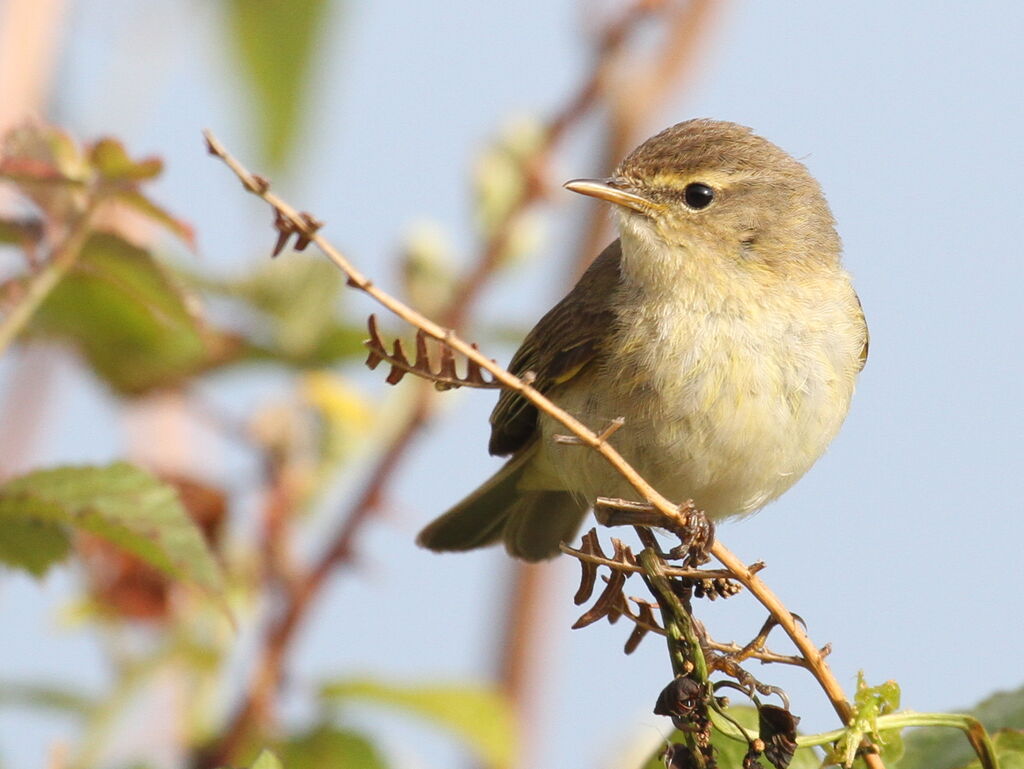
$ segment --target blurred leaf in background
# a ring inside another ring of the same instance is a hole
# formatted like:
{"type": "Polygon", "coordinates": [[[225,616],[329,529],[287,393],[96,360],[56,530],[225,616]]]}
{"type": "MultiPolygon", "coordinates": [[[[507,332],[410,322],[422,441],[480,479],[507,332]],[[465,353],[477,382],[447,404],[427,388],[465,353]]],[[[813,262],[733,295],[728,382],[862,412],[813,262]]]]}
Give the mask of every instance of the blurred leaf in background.
{"type": "MultiPolygon", "coordinates": [[[[993,742],[1000,769],[1024,769],[1024,732],[1010,729],[1000,731],[993,735],[993,742]]],[[[964,769],[985,769],[979,759],[975,759],[965,766],[964,769]]],[[[920,763],[916,766],[939,766],[920,763]]],[[[899,769],[903,769],[903,764],[899,764],[899,769]]]]}
{"type": "MultiPolygon", "coordinates": [[[[176,595],[175,584],[166,573],[136,556],[97,536],[81,533],[75,543],[94,607],[106,618],[161,623],[173,619],[173,609],[172,596],[176,595]]],[[[197,525],[207,545],[215,552],[220,554],[229,501],[222,490],[191,478],[163,475],[160,480],[173,486],[190,519],[197,525]]]]}
{"type": "Polygon", "coordinates": [[[227,22],[224,26],[230,48],[234,51],[251,91],[253,123],[261,135],[261,148],[267,163],[275,170],[285,168],[306,114],[302,109],[310,89],[310,72],[317,57],[321,52],[319,46],[322,31],[327,27],[326,18],[340,4],[329,0],[226,0],[227,22]]]}
{"type": "Polygon", "coordinates": [[[328,724],[320,724],[305,732],[292,736],[276,747],[276,751],[286,769],[335,769],[339,767],[346,769],[386,769],[387,765],[372,742],[362,735],[350,730],[337,728],[328,724]]]}
{"type": "Polygon", "coordinates": [[[452,303],[457,287],[454,253],[450,237],[439,223],[424,219],[411,224],[405,237],[400,252],[400,266],[403,291],[411,306],[428,316],[436,316],[452,303]]]}
{"type": "Polygon", "coordinates": [[[81,212],[86,206],[86,185],[93,173],[88,157],[67,132],[31,119],[5,132],[0,146],[0,179],[15,184],[19,192],[36,204],[48,220],[65,222],[81,212]]]}
{"type": "Polygon", "coordinates": [[[84,717],[97,706],[96,700],[75,688],[65,685],[24,683],[0,681],[0,706],[10,706],[49,710],[69,716],[84,717]]]}
{"type": "Polygon", "coordinates": [[[126,463],[116,463],[105,467],[65,467],[38,471],[9,480],[0,486],[0,522],[5,532],[13,525],[22,529],[18,541],[3,537],[0,558],[9,565],[40,574],[67,553],[67,541],[73,531],[87,532],[135,555],[147,563],[177,578],[190,580],[212,595],[220,594],[223,582],[220,567],[198,527],[184,509],[174,488],[144,471],[126,463]],[[32,524],[46,531],[46,559],[33,549],[39,542],[25,537],[24,529],[32,524]]]}
{"type": "Polygon", "coordinates": [[[267,750],[265,750],[260,753],[255,762],[251,765],[251,769],[283,769],[283,765],[276,755],[267,750]]]}
{"type": "Polygon", "coordinates": [[[471,685],[393,685],[366,679],[348,679],[328,683],[321,688],[321,698],[325,703],[343,706],[353,703],[373,703],[420,717],[439,725],[453,733],[490,769],[506,769],[514,765],[516,754],[516,725],[511,703],[495,689],[471,685]]]}
{"type": "Polygon", "coordinates": [[[178,385],[192,375],[231,358],[238,351],[235,340],[206,326],[198,314],[196,298],[189,295],[149,252],[111,233],[95,233],[87,240],[74,267],[44,301],[29,327],[34,333],[71,344],[84,357],[95,374],[118,393],[135,396],[156,388],[178,385]]]}
{"type": "MultiPolygon", "coordinates": [[[[915,729],[907,732],[905,736],[906,753],[895,765],[896,769],[952,769],[963,765],[972,759],[974,752],[961,731],[952,729],[915,729]]],[[[1015,690],[995,693],[973,708],[962,711],[978,719],[989,732],[1001,729],[1024,730],[1024,686],[1015,690]]],[[[1012,738],[995,735],[997,753],[1000,757],[1002,769],[1015,765],[1004,761],[999,749],[1008,750],[1007,746],[1013,744],[1012,738]]],[[[1024,767],[1024,746],[1018,740],[1017,747],[1020,766],[1024,767]]],[[[971,767],[978,766],[972,762],[971,767]]]]}
{"type": "Polygon", "coordinates": [[[351,357],[361,357],[366,353],[363,344],[367,334],[364,327],[349,324],[338,318],[344,284],[343,275],[326,260],[293,254],[286,260],[265,261],[238,279],[219,279],[193,275],[188,278],[211,295],[218,295],[239,303],[247,315],[244,329],[245,343],[239,353],[245,360],[270,361],[298,367],[324,367],[351,357]]]}

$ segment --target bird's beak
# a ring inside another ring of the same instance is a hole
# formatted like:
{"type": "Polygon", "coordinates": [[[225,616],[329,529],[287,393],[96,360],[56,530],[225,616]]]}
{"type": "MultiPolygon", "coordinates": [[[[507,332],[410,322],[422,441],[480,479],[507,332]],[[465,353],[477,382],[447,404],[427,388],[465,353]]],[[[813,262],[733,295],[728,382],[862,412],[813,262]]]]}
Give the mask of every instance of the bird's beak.
{"type": "Polygon", "coordinates": [[[615,177],[603,180],[593,179],[576,179],[565,182],[563,186],[569,190],[584,195],[604,200],[645,214],[649,214],[661,209],[661,205],[625,189],[625,183],[615,177]]]}

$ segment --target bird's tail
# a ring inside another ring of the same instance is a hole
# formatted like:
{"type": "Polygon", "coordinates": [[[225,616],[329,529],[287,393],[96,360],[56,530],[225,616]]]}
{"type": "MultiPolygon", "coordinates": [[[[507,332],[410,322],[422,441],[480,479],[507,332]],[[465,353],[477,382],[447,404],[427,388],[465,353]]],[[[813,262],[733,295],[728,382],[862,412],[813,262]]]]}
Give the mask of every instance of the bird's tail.
{"type": "Polygon", "coordinates": [[[532,453],[527,451],[511,459],[488,480],[463,500],[422,530],[416,540],[419,545],[435,551],[463,551],[491,545],[503,539],[507,550],[513,556],[530,561],[537,561],[553,557],[559,553],[559,544],[573,537],[580,524],[587,507],[566,491],[524,491],[517,487],[532,453]]]}

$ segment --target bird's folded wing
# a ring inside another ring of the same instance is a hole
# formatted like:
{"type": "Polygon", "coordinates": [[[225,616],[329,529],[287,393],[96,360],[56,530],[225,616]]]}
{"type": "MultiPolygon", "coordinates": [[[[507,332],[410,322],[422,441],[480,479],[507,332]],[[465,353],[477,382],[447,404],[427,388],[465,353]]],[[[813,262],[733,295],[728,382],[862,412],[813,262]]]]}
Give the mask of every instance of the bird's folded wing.
{"type": "MultiPolygon", "coordinates": [[[[615,240],[594,261],[569,294],[550,310],[529,333],[509,364],[509,370],[520,377],[531,371],[534,376],[533,386],[542,392],[571,379],[600,356],[605,341],[616,320],[611,301],[620,281],[621,250],[619,241],[615,240]]],[[[503,390],[490,418],[492,430],[489,448],[491,454],[504,455],[512,453],[531,442],[536,431],[537,409],[514,391],[503,390]]]]}

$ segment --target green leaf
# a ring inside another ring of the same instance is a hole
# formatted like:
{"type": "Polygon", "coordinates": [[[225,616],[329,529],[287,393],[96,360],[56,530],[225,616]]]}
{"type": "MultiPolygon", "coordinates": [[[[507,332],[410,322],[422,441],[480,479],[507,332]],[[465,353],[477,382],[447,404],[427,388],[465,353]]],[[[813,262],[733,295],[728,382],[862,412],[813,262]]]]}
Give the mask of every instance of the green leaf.
{"type": "Polygon", "coordinates": [[[126,463],[117,463],[104,467],[66,467],[34,472],[0,484],[0,525],[6,533],[9,524],[32,522],[53,526],[70,526],[95,535],[131,553],[174,577],[193,581],[212,595],[220,594],[222,582],[220,569],[204,538],[181,504],[173,487],[126,463]]]}
{"type": "Polygon", "coordinates": [[[436,316],[452,302],[457,285],[452,246],[447,235],[439,225],[433,222],[421,221],[411,227],[402,247],[400,263],[404,293],[412,307],[430,317],[436,316]]]}
{"type": "Polygon", "coordinates": [[[327,701],[338,704],[354,701],[365,701],[403,710],[431,721],[451,731],[463,741],[485,765],[497,769],[512,766],[516,752],[514,715],[509,701],[494,689],[470,686],[439,685],[427,686],[394,686],[370,680],[348,680],[326,684],[321,691],[321,696],[327,701]]]}
{"type": "Polygon", "coordinates": [[[73,268],[40,306],[29,327],[34,333],[70,342],[80,351],[96,375],[121,394],[140,394],[156,388],[175,385],[230,355],[230,342],[206,328],[194,312],[194,303],[147,252],[111,234],[99,233],[90,236],[73,268]]]}
{"type": "Polygon", "coordinates": [[[310,89],[312,66],[317,59],[319,37],[327,26],[326,17],[331,5],[327,0],[228,0],[226,31],[242,72],[248,81],[252,96],[254,123],[261,137],[262,149],[268,164],[279,169],[284,166],[297,138],[303,104],[310,89]]]}
{"type": "Polygon", "coordinates": [[[131,159],[121,142],[112,138],[102,138],[89,148],[89,161],[103,180],[113,182],[135,182],[157,177],[163,171],[163,162],[158,158],[152,157],[137,161],[131,159]]]}
{"type": "MultiPolygon", "coordinates": [[[[993,741],[999,764],[999,769],[1024,769],[1024,732],[1016,730],[1002,730],[993,735],[993,741]]],[[[977,759],[966,765],[963,769],[982,769],[981,761],[977,759]]]]}
{"type": "Polygon", "coordinates": [[[326,260],[296,255],[286,259],[267,261],[253,272],[238,280],[217,280],[199,276],[190,276],[196,284],[208,291],[242,301],[254,316],[246,331],[248,346],[241,354],[250,359],[275,361],[302,367],[321,367],[354,356],[364,356],[365,328],[352,326],[338,320],[338,307],[344,286],[342,274],[326,260]]]}
{"type": "MultiPolygon", "coordinates": [[[[905,737],[905,754],[896,765],[897,769],[951,769],[969,762],[975,754],[960,730],[927,728],[911,730],[905,737]]],[[[978,719],[987,730],[992,731],[999,729],[1024,729],[1024,686],[1013,691],[999,692],[987,698],[975,707],[965,712],[978,719]]]]}
{"type": "Polygon", "coordinates": [[[43,577],[51,566],[64,560],[70,552],[70,542],[66,531],[60,526],[49,521],[36,519],[5,519],[3,523],[3,535],[0,539],[0,563],[26,571],[36,577],[43,577]]]}
{"type": "Polygon", "coordinates": [[[14,706],[28,708],[50,710],[76,716],[87,716],[97,704],[93,699],[78,692],[61,686],[10,682],[0,682],[0,706],[14,706]]]}
{"type": "Polygon", "coordinates": [[[250,769],[284,769],[281,761],[272,753],[268,750],[263,750],[252,765],[250,769]]]}
{"type": "MultiPolygon", "coordinates": [[[[712,744],[715,749],[715,756],[720,767],[740,767],[748,749],[747,742],[731,739],[716,729],[712,731],[712,744]]],[[[752,734],[757,736],[759,725],[757,708],[746,706],[735,706],[727,709],[727,713],[741,726],[752,734]]],[[[805,747],[796,750],[788,769],[818,769],[821,765],[821,757],[814,749],[805,747]]],[[[643,769],[664,769],[664,764],[661,758],[664,746],[660,746],[643,765],[643,769]]],[[[666,741],[673,743],[684,743],[684,737],[681,732],[675,730],[666,741]]],[[[762,759],[762,764],[769,766],[768,762],[762,759]]]]}
{"type": "Polygon", "coordinates": [[[291,737],[277,748],[283,764],[290,769],[335,769],[340,766],[349,769],[386,769],[386,764],[373,744],[364,736],[352,731],[336,728],[328,724],[321,724],[306,733],[291,737]]]}
{"type": "Polygon", "coordinates": [[[6,132],[0,142],[0,178],[14,182],[19,193],[29,198],[45,212],[47,218],[64,223],[83,211],[86,205],[85,186],[92,176],[92,170],[86,157],[69,135],[59,129],[32,121],[27,121],[6,132]]]}
{"type": "Polygon", "coordinates": [[[993,730],[1004,728],[1024,730],[1024,686],[1015,690],[996,693],[985,699],[968,713],[982,722],[987,729],[993,730]]]}
{"type": "Polygon", "coordinates": [[[81,151],[70,135],[58,128],[32,121],[28,121],[13,128],[4,134],[0,154],[0,175],[15,181],[69,182],[81,184],[88,180],[90,171],[86,156],[81,151]]]}
{"type": "Polygon", "coordinates": [[[162,227],[179,238],[191,249],[195,249],[195,234],[193,229],[188,223],[175,217],[166,210],[141,193],[134,189],[127,189],[117,193],[116,200],[131,208],[162,227]]]}

